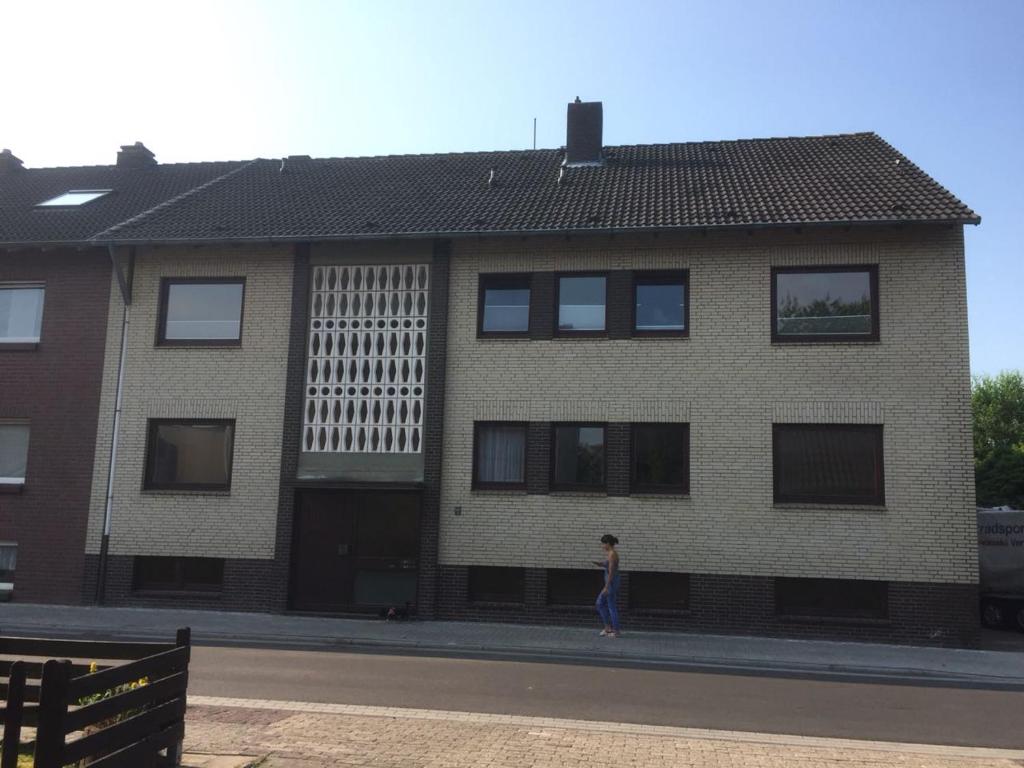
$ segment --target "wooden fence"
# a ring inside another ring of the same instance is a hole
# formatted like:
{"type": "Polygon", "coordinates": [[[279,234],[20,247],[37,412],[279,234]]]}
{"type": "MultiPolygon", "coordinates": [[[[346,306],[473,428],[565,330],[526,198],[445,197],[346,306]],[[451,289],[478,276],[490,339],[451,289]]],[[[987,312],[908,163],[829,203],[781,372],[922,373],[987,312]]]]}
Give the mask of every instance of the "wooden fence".
{"type": "Polygon", "coordinates": [[[179,629],[174,644],[100,642],[0,637],[0,656],[23,657],[14,661],[0,659],[0,705],[0,720],[4,727],[0,768],[16,768],[19,751],[32,751],[35,768],[59,768],[71,764],[102,768],[152,768],[180,765],[190,654],[190,629],[179,629]],[[23,740],[24,728],[36,727],[35,739],[23,740]],[[106,661],[91,672],[89,661],[106,661]],[[30,661],[25,658],[51,658],[46,661],[30,661]]]}

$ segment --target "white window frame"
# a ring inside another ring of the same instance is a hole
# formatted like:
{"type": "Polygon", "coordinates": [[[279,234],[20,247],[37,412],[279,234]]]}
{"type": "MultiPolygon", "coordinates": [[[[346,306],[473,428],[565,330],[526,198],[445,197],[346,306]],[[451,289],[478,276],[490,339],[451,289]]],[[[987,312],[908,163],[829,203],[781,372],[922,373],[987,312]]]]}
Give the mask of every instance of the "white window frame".
{"type": "Polygon", "coordinates": [[[34,337],[6,337],[0,336],[0,348],[6,344],[38,344],[41,338],[43,311],[45,311],[46,291],[45,283],[39,282],[32,281],[28,282],[0,282],[0,291],[9,290],[26,290],[37,289],[42,291],[42,305],[39,318],[39,333],[34,337]]]}
{"type": "Polygon", "coordinates": [[[54,197],[36,204],[36,207],[61,208],[74,208],[86,205],[111,193],[114,190],[108,189],[70,189],[54,197]],[[88,199],[72,200],[61,202],[66,198],[76,195],[88,195],[88,199]]]}
{"type": "MultiPolygon", "coordinates": [[[[24,486],[26,482],[26,477],[6,477],[0,476],[0,485],[5,485],[24,486]]],[[[0,420],[0,426],[23,426],[27,428],[29,432],[29,443],[31,440],[31,431],[30,422],[23,420],[0,420]]],[[[28,445],[26,445],[26,468],[25,475],[27,476],[28,445]]]]}

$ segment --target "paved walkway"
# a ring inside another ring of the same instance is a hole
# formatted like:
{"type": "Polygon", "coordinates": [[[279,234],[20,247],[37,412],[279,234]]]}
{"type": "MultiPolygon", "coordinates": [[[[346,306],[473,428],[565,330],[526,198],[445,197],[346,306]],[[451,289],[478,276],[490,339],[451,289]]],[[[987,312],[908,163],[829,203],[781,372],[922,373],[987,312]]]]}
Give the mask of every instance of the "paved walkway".
{"type": "Polygon", "coordinates": [[[688,768],[881,768],[1019,768],[1024,751],[898,744],[544,718],[394,708],[204,697],[191,697],[185,748],[192,753],[226,753],[249,755],[263,767],[317,768],[329,766],[359,766],[415,768],[589,768],[600,765],[646,768],[653,766],[688,768]]]}
{"type": "Polygon", "coordinates": [[[883,681],[900,680],[1024,690],[1024,653],[928,648],[905,646],[658,632],[631,632],[618,639],[599,638],[593,629],[459,622],[386,622],[374,619],[340,619],[289,615],[178,610],[35,605],[12,603],[0,606],[0,634],[105,639],[168,640],[179,626],[191,626],[196,644],[212,644],[407,653],[644,666],[700,670],[824,677],[847,680],[883,681]]]}

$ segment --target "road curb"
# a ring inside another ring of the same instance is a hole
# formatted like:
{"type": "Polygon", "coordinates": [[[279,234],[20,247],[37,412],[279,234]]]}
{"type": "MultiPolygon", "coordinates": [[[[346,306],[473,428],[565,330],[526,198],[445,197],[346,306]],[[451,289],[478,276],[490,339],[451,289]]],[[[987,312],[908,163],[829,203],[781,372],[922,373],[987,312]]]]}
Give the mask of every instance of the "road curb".
{"type": "MultiPolygon", "coordinates": [[[[1024,692],[1024,679],[951,673],[925,669],[855,666],[839,664],[805,664],[779,663],[763,660],[742,661],[728,658],[701,657],[629,656],[626,652],[610,653],[603,651],[583,653],[560,648],[494,647],[477,644],[450,643],[445,645],[407,641],[368,640],[361,638],[326,638],[322,636],[293,636],[286,638],[267,636],[193,632],[193,645],[258,648],[473,659],[530,663],[547,663],[761,677],[770,677],[840,682],[1016,692],[1024,692]]],[[[49,630],[33,627],[20,630],[13,628],[14,633],[53,638],[83,638],[97,640],[162,641],[166,632],[98,632],[94,630],[49,630]]],[[[13,629],[5,626],[4,633],[10,633],[13,629]]]]}

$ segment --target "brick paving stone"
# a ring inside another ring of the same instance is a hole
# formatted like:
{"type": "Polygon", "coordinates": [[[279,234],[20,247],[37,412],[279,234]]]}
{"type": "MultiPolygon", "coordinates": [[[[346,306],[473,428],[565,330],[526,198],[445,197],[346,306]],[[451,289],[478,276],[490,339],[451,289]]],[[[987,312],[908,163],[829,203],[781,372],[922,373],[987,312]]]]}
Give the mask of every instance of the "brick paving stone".
{"type": "Polygon", "coordinates": [[[286,767],[353,766],[364,768],[584,768],[603,764],[626,768],[783,768],[1021,768],[1024,752],[864,742],[635,725],[388,708],[221,699],[198,697],[189,709],[185,749],[194,752],[269,756],[262,768],[286,767]]]}

